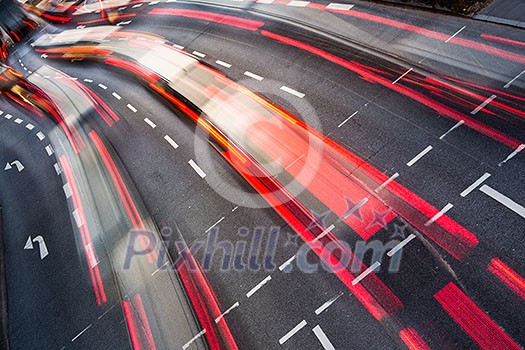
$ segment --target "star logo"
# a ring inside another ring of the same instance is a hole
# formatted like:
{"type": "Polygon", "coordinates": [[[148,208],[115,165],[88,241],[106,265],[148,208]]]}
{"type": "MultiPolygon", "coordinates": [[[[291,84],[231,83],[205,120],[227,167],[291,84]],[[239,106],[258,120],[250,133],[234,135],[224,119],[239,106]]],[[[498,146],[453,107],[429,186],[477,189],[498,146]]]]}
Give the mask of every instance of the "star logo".
{"type": "Polygon", "coordinates": [[[351,215],[353,215],[359,219],[362,223],[363,219],[360,210],[360,209],[368,200],[368,198],[364,198],[360,201],[357,203],[355,203],[347,197],[345,197],[346,204],[348,209],[345,213],[342,218],[343,220],[347,218],[351,215]]]}
{"type": "Polygon", "coordinates": [[[394,232],[391,236],[390,238],[392,239],[398,237],[399,237],[402,239],[406,238],[405,237],[405,230],[407,227],[405,224],[401,225],[394,223],[394,232]]]}
{"type": "Polygon", "coordinates": [[[381,229],[382,228],[387,224],[386,222],[386,218],[389,213],[390,213],[390,208],[385,211],[380,213],[374,209],[372,209],[374,217],[373,219],[366,228],[367,230],[372,227],[376,225],[379,225],[381,229]]]}
{"type": "Polygon", "coordinates": [[[322,214],[319,214],[314,211],[312,211],[312,215],[314,216],[316,220],[311,222],[308,226],[307,228],[308,230],[315,227],[320,223],[322,226],[326,227],[326,221],[331,213],[330,209],[322,214]]]}
{"type": "Polygon", "coordinates": [[[298,235],[296,234],[287,233],[287,240],[284,245],[284,247],[287,247],[288,245],[292,245],[296,247],[298,246],[298,242],[297,241],[298,235]]]}

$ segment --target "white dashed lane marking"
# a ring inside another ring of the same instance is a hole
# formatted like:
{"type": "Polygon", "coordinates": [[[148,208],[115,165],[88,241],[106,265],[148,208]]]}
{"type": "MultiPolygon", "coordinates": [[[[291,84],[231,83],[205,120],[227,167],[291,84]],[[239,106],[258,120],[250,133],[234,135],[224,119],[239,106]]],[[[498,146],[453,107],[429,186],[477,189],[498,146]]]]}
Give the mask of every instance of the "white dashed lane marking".
{"type": "Polygon", "coordinates": [[[282,337],[279,340],[279,344],[283,344],[296,334],[299,331],[306,326],[307,322],[304,320],[303,320],[282,337]]]}
{"type": "Polygon", "coordinates": [[[303,93],[286,86],[281,86],[280,90],[281,90],[288,93],[300,98],[302,98],[306,95],[303,93]]]}
{"type": "Polygon", "coordinates": [[[202,178],[206,177],[206,173],[197,165],[193,159],[190,159],[188,162],[188,163],[201,178],[202,178]]]}
{"type": "Polygon", "coordinates": [[[264,78],[263,77],[251,72],[247,71],[246,72],[245,70],[244,75],[259,81],[262,81],[264,78]]]}

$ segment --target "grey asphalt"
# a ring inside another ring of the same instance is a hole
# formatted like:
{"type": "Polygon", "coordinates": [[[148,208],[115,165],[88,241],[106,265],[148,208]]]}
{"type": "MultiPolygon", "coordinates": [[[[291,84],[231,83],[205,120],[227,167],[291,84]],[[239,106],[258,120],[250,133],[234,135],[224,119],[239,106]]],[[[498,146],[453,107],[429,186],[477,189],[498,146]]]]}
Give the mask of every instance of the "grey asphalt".
{"type": "Polygon", "coordinates": [[[525,3],[520,0],[493,0],[493,2],[474,17],[480,19],[493,21],[497,23],[501,23],[525,28],[525,3]]]}

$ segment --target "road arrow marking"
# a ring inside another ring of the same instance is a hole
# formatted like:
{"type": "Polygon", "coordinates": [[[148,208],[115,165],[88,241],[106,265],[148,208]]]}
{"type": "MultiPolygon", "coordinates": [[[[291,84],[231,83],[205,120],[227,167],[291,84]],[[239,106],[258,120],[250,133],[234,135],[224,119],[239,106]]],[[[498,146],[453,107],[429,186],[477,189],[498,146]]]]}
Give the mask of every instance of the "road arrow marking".
{"type": "Polygon", "coordinates": [[[29,250],[34,249],[33,242],[34,242],[38,243],[39,247],[40,259],[42,260],[49,255],[49,252],[43,237],[39,235],[40,236],[36,236],[33,240],[30,235],[24,247],[25,250],[29,250]]]}
{"type": "Polygon", "coordinates": [[[15,165],[19,173],[25,169],[21,162],[17,160],[14,161],[10,163],[7,163],[4,169],[6,171],[12,169],[12,166],[15,165]]]}

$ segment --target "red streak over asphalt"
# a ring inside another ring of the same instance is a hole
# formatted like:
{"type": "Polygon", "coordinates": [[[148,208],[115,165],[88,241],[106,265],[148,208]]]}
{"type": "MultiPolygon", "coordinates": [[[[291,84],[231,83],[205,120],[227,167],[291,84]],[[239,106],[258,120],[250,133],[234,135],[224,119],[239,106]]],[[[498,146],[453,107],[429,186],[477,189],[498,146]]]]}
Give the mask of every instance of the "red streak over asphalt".
{"type": "Polygon", "coordinates": [[[493,258],[488,266],[488,270],[492,273],[497,277],[510,288],[520,297],[525,300],[525,279],[507,265],[497,258],[493,258]]]}
{"type": "Polygon", "coordinates": [[[140,294],[136,294],[131,300],[126,300],[122,301],[122,305],[132,344],[134,350],[156,350],[156,348],[149,323],[140,294]]]}

